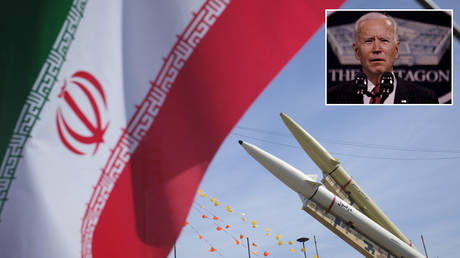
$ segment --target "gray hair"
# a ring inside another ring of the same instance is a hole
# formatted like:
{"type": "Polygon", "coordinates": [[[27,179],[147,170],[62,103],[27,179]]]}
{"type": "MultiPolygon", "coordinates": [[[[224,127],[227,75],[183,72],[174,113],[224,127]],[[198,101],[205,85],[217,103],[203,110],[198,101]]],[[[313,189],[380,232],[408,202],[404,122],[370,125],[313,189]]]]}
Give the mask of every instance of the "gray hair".
{"type": "Polygon", "coordinates": [[[371,12],[366,14],[365,14],[358,19],[355,23],[354,29],[355,43],[359,43],[358,34],[359,27],[362,22],[369,20],[380,19],[384,19],[390,21],[394,34],[394,39],[397,43],[398,39],[398,25],[394,19],[390,16],[381,13],[375,12],[371,12]]]}

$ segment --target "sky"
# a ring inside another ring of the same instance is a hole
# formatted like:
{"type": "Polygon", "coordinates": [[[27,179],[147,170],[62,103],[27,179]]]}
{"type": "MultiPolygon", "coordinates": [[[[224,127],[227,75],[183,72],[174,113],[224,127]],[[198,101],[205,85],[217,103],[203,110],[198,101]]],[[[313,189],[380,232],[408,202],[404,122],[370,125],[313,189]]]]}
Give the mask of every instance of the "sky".
{"type": "MultiPolygon", "coordinates": [[[[278,75],[247,111],[218,150],[199,187],[206,195],[203,199],[198,193],[187,219],[189,225],[185,226],[176,244],[176,257],[247,257],[247,249],[241,245],[236,245],[234,239],[243,234],[258,245],[254,250],[270,252],[268,257],[303,257],[296,239],[300,237],[316,238],[320,257],[362,257],[359,253],[301,209],[302,205],[298,195],[273,176],[248,155],[237,142],[242,140],[255,144],[308,174],[318,174],[321,179],[321,172],[299,146],[282,122],[279,113],[284,112],[295,120],[324,146],[332,155],[340,160],[342,166],[423,254],[421,239],[423,235],[429,257],[457,257],[460,244],[460,207],[456,192],[460,178],[457,166],[460,156],[460,140],[458,133],[460,126],[460,111],[455,98],[458,76],[456,72],[459,65],[460,54],[455,52],[459,45],[459,39],[453,39],[454,106],[324,106],[325,71],[324,64],[325,32],[323,25],[310,40],[278,75]],[[217,231],[212,219],[202,219],[203,214],[217,216],[219,225],[231,225],[227,232],[217,231]],[[209,200],[213,196],[221,204],[217,207],[209,200]],[[245,212],[248,221],[243,222],[240,212],[245,212]],[[282,246],[278,246],[277,234],[281,234],[282,246]],[[251,220],[257,221],[257,228],[252,228],[251,220]],[[218,251],[212,253],[208,251],[211,245],[218,251]],[[232,208],[232,214],[225,209],[227,204],[232,208]],[[270,229],[271,236],[266,235],[266,228],[270,229]],[[288,244],[289,240],[295,241],[292,246],[288,244]],[[291,246],[297,252],[290,252],[291,246]],[[202,235],[204,239],[200,240],[198,234],[202,235]]],[[[349,9],[418,9],[422,7],[415,1],[381,1],[349,0],[341,7],[349,9]]],[[[460,24],[456,11],[460,9],[460,1],[436,0],[441,8],[454,9],[454,20],[460,24]]],[[[314,245],[312,239],[306,243],[307,257],[314,257],[314,245]]]]}

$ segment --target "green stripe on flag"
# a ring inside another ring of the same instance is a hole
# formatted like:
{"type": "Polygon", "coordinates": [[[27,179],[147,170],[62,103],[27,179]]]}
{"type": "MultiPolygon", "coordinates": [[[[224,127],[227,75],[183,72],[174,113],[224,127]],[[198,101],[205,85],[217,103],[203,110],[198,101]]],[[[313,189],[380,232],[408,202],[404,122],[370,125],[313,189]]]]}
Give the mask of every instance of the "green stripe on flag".
{"type": "Polygon", "coordinates": [[[60,70],[66,58],[67,52],[74,38],[78,26],[83,15],[87,0],[62,1],[58,0],[54,1],[32,1],[27,6],[23,3],[9,3],[6,7],[2,6],[3,13],[2,18],[8,20],[1,23],[5,26],[1,31],[2,35],[1,47],[2,51],[0,57],[2,86],[0,90],[0,207],[0,216],[7,200],[9,190],[15,177],[17,166],[22,156],[23,148],[40,114],[57,79],[60,70]]]}
{"type": "Polygon", "coordinates": [[[39,0],[25,3],[22,1],[8,1],[2,3],[0,19],[2,40],[0,40],[0,80],[1,82],[0,93],[0,161],[2,159],[27,96],[44,63],[68,13],[72,1],[49,0],[45,1],[39,0]]]}

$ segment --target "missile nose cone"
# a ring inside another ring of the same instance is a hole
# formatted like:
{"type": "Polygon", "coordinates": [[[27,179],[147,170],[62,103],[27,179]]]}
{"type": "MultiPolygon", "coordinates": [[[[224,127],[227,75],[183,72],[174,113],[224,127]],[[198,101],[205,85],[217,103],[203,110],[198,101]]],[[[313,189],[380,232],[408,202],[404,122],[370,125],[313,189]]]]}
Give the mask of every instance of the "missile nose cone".
{"type": "Polygon", "coordinates": [[[302,172],[284,161],[261,149],[256,146],[246,142],[243,142],[242,147],[258,162],[276,177],[290,188],[296,192],[302,194],[307,197],[311,197],[315,190],[320,184],[315,182],[315,176],[306,175],[302,172]]]}
{"type": "Polygon", "coordinates": [[[283,121],[297,141],[304,150],[310,157],[320,168],[323,172],[328,173],[334,169],[339,163],[336,159],[331,156],[318,142],[290,117],[283,113],[280,114],[283,121]]]}

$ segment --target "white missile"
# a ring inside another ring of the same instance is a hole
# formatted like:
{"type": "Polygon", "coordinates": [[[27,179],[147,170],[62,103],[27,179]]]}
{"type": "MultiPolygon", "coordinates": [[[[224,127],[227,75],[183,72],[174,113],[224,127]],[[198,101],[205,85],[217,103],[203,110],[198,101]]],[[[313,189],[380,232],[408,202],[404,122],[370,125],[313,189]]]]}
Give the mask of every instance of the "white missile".
{"type": "Polygon", "coordinates": [[[356,203],[363,213],[402,240],[407,244],[411,245],[410,241],[386,215],[377,205],[352,178],[340,164],[338,160],[330,155],[328,151],[297,123],[292,118],[281,112],[281,118],[301,146],[322,171],[325,176],[329,175],[341,186],[344,191],[347,191],[350,196],[356,203]]]}
{"type": "Polygon", "coordinates": [[[306,175],[299,170],[276,157],[253,145],[242,141],[238,141],[251,156],[276,177],[293,190],[304,197],[316,203],[330,213],[352,224],[356,230],[381,246],[397,257],[412,258],[423,258],[423,255],[392,234],[372,220],[337,197],[321,184],[315,181],[317,175],[306,175]]]}

